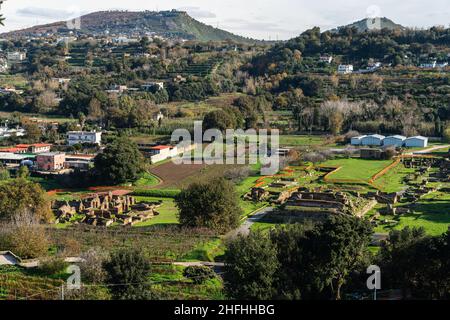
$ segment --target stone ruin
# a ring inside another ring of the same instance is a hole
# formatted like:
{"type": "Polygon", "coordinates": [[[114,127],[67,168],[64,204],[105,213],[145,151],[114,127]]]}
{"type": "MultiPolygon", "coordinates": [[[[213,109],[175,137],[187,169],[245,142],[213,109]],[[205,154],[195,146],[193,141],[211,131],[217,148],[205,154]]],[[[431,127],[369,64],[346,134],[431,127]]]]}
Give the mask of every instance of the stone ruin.
{"type": "Polygon", "coordinates": [[[155,210],[162,205],[160,202],[156,203],[137,203],[134,197],[126,195],[124,196],[119,196],[109,193],[104,195],[96,194],[80,200],[66,201],[54,201],[52,204],[52,209],[56,217],[56,223],[66,223],[71,221],[71,219],[77,215],[84,215],[80,222],[95,226],[110,226],[114,223],[119,223],[126,226],[146,221],[160,214],[155,210]]]}
{"type": "Polygon", "coordinates": [[[285,202],[285,206],[293,207],[296,211],[305,212],[313,211],[325,213],[338,214],[355,214],[357,209],[355,205],[348,195],[342,192],[319,192],[299,191],[292,194],[292,196],[285,202]]]}

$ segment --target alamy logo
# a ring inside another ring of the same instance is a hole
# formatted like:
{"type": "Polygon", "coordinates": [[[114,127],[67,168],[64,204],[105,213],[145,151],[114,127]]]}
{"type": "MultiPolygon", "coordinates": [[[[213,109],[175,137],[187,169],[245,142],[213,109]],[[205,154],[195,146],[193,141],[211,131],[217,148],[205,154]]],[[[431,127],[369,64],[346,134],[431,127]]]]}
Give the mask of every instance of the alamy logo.
{"type": "Polygon", "coordinates": [[[381,20],[380,16],[381,16],[381,8],[375,5],[371,5],[373,6],[368,7],[366,12],[367,16],[367,28],[370,30],[381,30],[381,20]]]}
{"type": "Polygon", "coordinates": [[[81,271],[79,266],[75,265],[70,265],[67,269],[67,273],[71,274],[68,278],[66,283],[67,285],[67,290],[77,290],[81,289],[81,271]]]}
{"type": "Polygon", "coordinates": [[[367,274],[371,274],[367,280],[367,288],[370,290],[380,290],[381,288],[381,271],[380,267],[375,265],[370,265],[367,270],[367,274]]]}

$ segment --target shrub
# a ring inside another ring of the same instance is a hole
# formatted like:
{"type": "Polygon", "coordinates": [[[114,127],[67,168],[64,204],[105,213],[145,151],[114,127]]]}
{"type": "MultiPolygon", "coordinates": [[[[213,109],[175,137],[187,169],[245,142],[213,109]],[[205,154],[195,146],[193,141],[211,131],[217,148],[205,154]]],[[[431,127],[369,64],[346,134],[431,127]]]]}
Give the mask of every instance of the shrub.
{"type": "Polygon", "coordinates": [[[209,267],[203,266],[192,266],[186,268],[183,273],[183,276],[193,281],[194,284],[202,284],[208,280],[213,279],[217,276],[215,275],[214,271],[209,267]]]}
{"type": "Polygon", "coordinates": [[[151,266],[147,258],[142,251],[138,250],[123,249],[113,254],[112,255],[110,260],[104,264],[104,267],[107,272],[107,283],[113,285],[110,290],[114,298],[120,300],[141,300],[148,299],[150,292],[148,288],[148,278],[151,266]]]}
{"type": "Polygon", "coordinates": [[[106,279],[107,274],[103,266],[109,260],[108,254],[103,251],[95,248],[91,248],[86,252],[81,255],[81,257],[84,261],[80,265],[81,272],[82,276],[82,281],[95,284],[103,283],[106,279]]]}
{"type": "Polygon", "coordinates": [[[48,276],[56,275],[64,272],[66,269],[68,265],[62,258],[58,257],[50,257],[52,258],[48,258],[41,261],[38,268],[41,273],[48,276]]]}
{"type": "Polygon", "coordinates": [[[11,251],[23,259],[31,259],[46,256],[48,252],[49,245],[49,241],[44,227],[39,225],[21,225],[19,226],[11,224],[3,226],[0,231],[0,250],[7,250],[11,251]]]}

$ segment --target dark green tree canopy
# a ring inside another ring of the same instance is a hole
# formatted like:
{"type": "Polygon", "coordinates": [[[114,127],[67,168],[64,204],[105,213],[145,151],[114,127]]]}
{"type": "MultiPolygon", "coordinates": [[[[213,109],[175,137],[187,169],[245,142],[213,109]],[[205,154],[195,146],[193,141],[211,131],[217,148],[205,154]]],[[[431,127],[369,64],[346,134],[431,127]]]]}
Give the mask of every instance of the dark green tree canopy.
{"type": "Polygon", "coordinates": [[[220,178],[205,182],[194,183],[180,193],[176,199],[176,203],[179,210],[179,219],[181,224],[188,227],[205,227],[216,231],[220,233],[224,233],[238,226],[241,213],[234,186],[230,181],[220,178]]]}
{"type": "Polygon", "coordinates": [[[151,268],[151,266],[147,258],[144,253],[136,249],[136,250],[125,249],[112,254],[110,261],[106,262],[104,266],[107,273],[107,282],[112,285],[110,290],[114,298],[120,300],[141,300],[149,298],[149,279],[148,279],[151,268]]]}
{"type": "Polygon", "coordinates": [[[118,138],[106,147],[104,151],[95,158],[95,169],[96,173],[101,180],[107,183],[118,184],[136,180],[145,169],[145,159],[138,149],[136,144],[129,140],[124,138],[118,138]]]}

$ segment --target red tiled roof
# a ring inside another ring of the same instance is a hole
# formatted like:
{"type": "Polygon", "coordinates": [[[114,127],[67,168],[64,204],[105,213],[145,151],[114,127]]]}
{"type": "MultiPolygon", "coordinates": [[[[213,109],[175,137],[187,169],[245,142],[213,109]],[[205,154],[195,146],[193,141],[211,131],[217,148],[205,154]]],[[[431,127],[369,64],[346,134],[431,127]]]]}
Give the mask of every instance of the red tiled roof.
{"type": "Polygon", "coordinates": [[[0,152],[11,153],[15,153],[23,151],[26,151],[27,149],[28,148],[13,147],[11,148],[0,148],[0,152]]]}
{"type": "Polygon", "coordinates": [[[35,144],[19,144],[15,146],[18,148],[23,148],[36,147],[40,148],[38,147],[50,147],[53,145],[49,144],[42,143],[39,143],[35,144]]]}
{"type": "Polygon", "coordinates": [[[172,146],[167,146],[159,145],[161,146],[156,146],[149,149],[154,150],[161,150],[170,149],[171,147],[172,146]]]}

